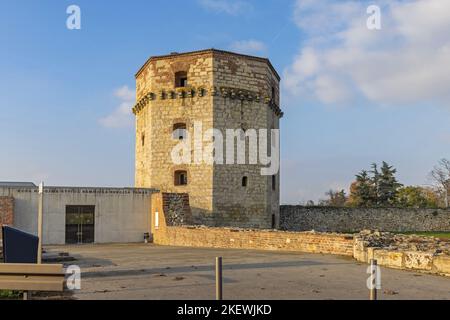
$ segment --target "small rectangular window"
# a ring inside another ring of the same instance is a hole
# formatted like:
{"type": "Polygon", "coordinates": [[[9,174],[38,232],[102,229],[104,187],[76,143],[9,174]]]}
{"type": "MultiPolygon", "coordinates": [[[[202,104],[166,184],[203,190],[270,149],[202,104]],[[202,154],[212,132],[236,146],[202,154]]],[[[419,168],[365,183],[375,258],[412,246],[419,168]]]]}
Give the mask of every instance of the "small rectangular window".
{"type": "Polygon", "coordinates": [[[188,85],[188,81],[187,72],[183,71],[180,71],[175,73],[175,87],[185,87],[188,85]]]}
{"type": "Polygon", "coordinates": [[[177,171],[175,171],[174,178],[174,182],[175,186],[183,186],[188,184],[187,173],[187,171],[181,170],[177,171]]]}
{"type": "Polygon", "coordinates": [[[272,190],[276,190],[276,175],[272,175],[272,190]]]}

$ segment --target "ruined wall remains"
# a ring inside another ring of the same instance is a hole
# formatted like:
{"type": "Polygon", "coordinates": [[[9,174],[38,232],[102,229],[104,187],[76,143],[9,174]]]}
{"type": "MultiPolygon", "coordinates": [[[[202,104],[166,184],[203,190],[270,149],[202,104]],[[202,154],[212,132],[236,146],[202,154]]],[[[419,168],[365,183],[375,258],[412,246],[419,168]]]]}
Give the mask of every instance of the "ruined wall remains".
{"type": "Polygon", "coordinates": [[[398,232],[417,231],[450,231],[450,210],[440,209],[389,208],[354,208],[293,206],[284,205],[280,207],[280,227],[282,230],[297,231],[304,231],[313,230],[325,232],[358,232],[365,229],[398,232]]]}
{"type": "MultiPolygon", "coordinates": [[[[249,163],[248,153],[251,146],[246,138],[246,164],[226,164],[226,129],[242,129],[246,134],[248,129],[269,129],[278,129],[282,113],[279,107],[279,77],[267,59],[242,55],[216,50],[204,50],[195,52],[170,55],[150,58],[136,76],[137,105],[132,109],[136,116],[136,164],[135,183],[136,187],[152,187],[168,193],[185,193],[189,194],[194,223],[215,226],[231,226],[271,228],[274,215],[277,224],[279,213],[279,173],[277,173],[272,189],[272,176],[262,176],[260,169],[265,165],[249,163]],[[187,138],[189,149],[184,149],[191,163],[177,164],[172,160],[172,150],[181,143],[179,138],[171,136],[176,123],[186,124],[187,138]],[[187,185],[178,185],[174,183],[176,171],[187,171],[187,185]],[[214,138],[206,132],[213,128],[221,131],[224,145],[219,140],[214,146],[214,138]],[[187,78],[187,85],[183,87],[176,87],[176,75],[185,71],[187,78]],[[213,148],[216,161],[213,165],[203,157],[213,158],[213,148]],[[242,186],[242,180],[246,176],[248,180],[247,186],[242,186]],[[198,137],[200,133],[200,143],[194,144],[192,140],[198,137]],[[205,156],[205,150],[210,150],[210,154],[205,156]]],[[[235,148],[235,163],[237,163],[237,153],[235,148]]]]}
{"type": "Polygon", "coordinates": [[[153,195],[156,197],[161,197],[162,199],[163,212],[165,213],[166,221],[167,225],[172,226],[179,226],[192,224],[192,218],[191,209],[189,203],[189,198],[188,194],[163,193],[153,195]]]}
{"type": "Polygon", "coordinates": [[[199,247],[252,249],[261,250],[295,251],[300,252],[333,254],[353,257],[358,261],[369,263],[371,259],[377,259],[378,265],[394,268],[432,273],[450,276],[450,241],[436,238],[413,235],[402,235],[376,231],[364,230],[355,235],[331,233],[307,232],[293,232],[270,230],[262,230],[204,227],[206,226],[193,226],[171,223],[171,217],[174,209],[182,216],[186,209],[180,200],[188,195],[176,195],[164,196],[160,193],[152,195],[152,203],[151,214],[153,243],[161,245],[199,247]],[[174,202],[176,206],[169,206],[167,202],[174,202]],[[170,208],[167,213],[165,208],[170,208]]]}
{"type": "Polygon", "coordinates": [[[14,221],[14,198],[9,196],[0,196],[0,242],[2,238],[2,234],[1,227],[3,225],[13,225],[14,221]]]}
{"type": "Polygon", "coordinates": [[[378,265],[393,268],[427,272],[450,276],[450,241],[431,237],[426,237],[414,235],[401,235],[376,231],[362,231],[354,238],[354,248],[353,257],[358,261],[369,263],[371,259],[376,259],[378,265]]]}

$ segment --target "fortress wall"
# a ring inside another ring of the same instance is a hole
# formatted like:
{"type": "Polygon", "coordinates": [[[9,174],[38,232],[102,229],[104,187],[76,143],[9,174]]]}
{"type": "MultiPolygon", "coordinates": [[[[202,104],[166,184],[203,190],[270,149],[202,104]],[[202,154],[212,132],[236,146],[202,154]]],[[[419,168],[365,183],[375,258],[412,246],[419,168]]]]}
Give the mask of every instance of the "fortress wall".
{"type": "Polygon", "coordinates": [[[450,210],[440,209],[389,208],[358,208],[336,207],[317,207],[281,205],[280,208],[280,229],[290,231],[307,231],[312,230],[324,232],[358,232],[365,229],[396,232],[421,231],[430,231],[441,232],[450,231],[450,210]]]}

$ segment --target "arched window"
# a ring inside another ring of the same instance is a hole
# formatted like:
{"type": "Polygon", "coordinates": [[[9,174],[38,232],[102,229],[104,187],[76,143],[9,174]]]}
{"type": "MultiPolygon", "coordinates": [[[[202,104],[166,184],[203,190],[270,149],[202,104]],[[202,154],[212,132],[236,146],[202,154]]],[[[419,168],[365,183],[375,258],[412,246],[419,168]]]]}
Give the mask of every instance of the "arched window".
{"type": "Polygon", "coordinates": [[[247,187],[248,183],[248,177],[246,176],[245,175],[242,179],[242,187],[247,187]]]}
{"type": "Polygon", "coordinates": [[[145,145],[145,133],[142,133],[141,136],[141,144],[143,148],[145,145]]]}
{"type": "Polygon", "coordinates": [[[183,170],[176,170],[174,174],[174,185],[177,186],[183,186],[188,184],[187,173],[187,171],[183,170]]]}
{"type": "Polygon", "coordinates": [[[186,87],[188,82],[187,72],[183,71],[180,71],[175,73],[175,87],[186,87]]]}
{"type": "Polygon", "coordinates": [[[182,140],[186,138],[186,128],[187,128],[185,123],[177,123],[173,125],[173,138],[178,140],[182,140]]]}

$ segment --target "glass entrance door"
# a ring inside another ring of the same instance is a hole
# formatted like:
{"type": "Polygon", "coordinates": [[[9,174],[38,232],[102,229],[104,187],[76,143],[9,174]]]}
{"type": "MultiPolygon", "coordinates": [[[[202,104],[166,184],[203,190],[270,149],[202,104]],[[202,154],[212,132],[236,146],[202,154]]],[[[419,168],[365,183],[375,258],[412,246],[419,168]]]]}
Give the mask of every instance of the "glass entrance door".
{"type": "Polygon", "coordinates": [[[66,206],[66,244],[78,244],[93,243],[95,238],[94,237],[94,228],[95,206],[74,206],[66,206]]]}

